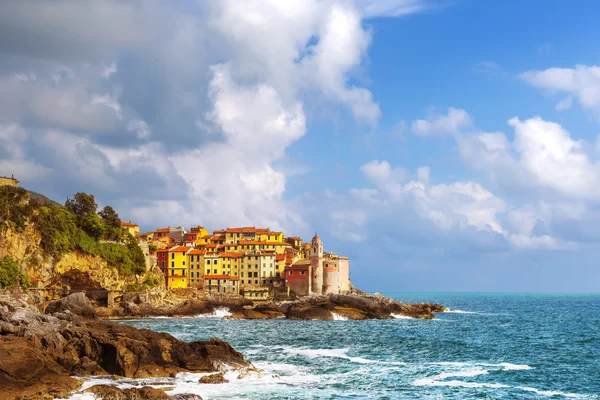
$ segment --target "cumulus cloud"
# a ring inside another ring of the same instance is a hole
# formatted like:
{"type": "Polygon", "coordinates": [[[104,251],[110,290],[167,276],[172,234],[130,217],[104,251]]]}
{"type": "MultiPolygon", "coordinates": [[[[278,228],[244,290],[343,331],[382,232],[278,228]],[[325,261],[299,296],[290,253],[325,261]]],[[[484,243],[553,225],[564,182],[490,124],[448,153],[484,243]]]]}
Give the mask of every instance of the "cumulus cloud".
{"type": "MultiPolygon", "coordinates": [[[[521,78],[536,87],[547,90],[571,95],[577,99],[581,106],[592,111],[600,118],[600,66],[577,65],[573,68],[551,68],[544,70],[534,70],[525,72],[520,75],[521,78]]],[[[559,103],[562,109],[568,108],[569,103],[566,99],[567,103],[559,103]]]]}
{"type": "Polygon", "coordinates": [[[458,109],[450,106],[446,115],[433,114],[426,119],[422,119],[413,121],[411,127],[411,131],[415,134],[422,136],[443,135],[451,135],[460,133],[463,129],[471,127],[474,119],[463,109],[458,109]]]}
{"type": "Polygon", "coordinates": [[[6,127],[16,126],[24,134],[5,141],[0,164],[1,173],[15,173],[23,182],[60,200],[78,190],[92,191],[102,201],[111,203],[139,222],[148,225],[195,221],[216,227],[227,224],[302,225],[302,217],[290,211],[285,197],[288,169],[284,168],[286,149],[306,132],[306,105],[350,113],[358,122],[375,125],[382,114],[370,91],[355,78],[366,76],[363,67],[372,33],[363,26],[364,9],[344,0],[239,1],[204,1],[175,7],[161,2],[131,3],[115,1],[101,2],[86,1],[5,2],[0,20],[0,53],[4,61],[0,67],[0,119],[6,127]]]}

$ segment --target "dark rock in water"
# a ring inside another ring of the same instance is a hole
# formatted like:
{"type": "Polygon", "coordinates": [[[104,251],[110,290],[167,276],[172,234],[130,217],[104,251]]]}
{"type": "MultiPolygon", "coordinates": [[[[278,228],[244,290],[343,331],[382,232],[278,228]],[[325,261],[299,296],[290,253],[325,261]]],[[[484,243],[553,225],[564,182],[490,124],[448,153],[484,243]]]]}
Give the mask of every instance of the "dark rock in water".
{"type": "Polygon", "coordinates": [[[201,378],[200,377],[199,383],[208,384],[218,384],[227,383],[230,381],[226,379],[222,373],[217,373],[215,374],[208,375],[201,378]]]}
{"type": "Polygon", "coordinates": [[[72,314],[86,318],[94,319],[96,316],[94,309],[87,298],[84,293],[80,292],[81,293],[75,293],[61,299],[52,302],[46,307],[45,314],[64,313],[69,312],[72,314]]]}
{"type": "Polygon", "coordinates": [[[250,365],[227,343],[217,339],[188,343],[180,341],[168,334],[116,324],[105,323],[76,317],[71,321],[40,313],[33,307],[16,304],[14,300],[0,298],[0,318],[3,334],[0,338],[0,399],[14,399],[18,394],[29,400],[47,398],[49,393],[54,397],[69,397],[68,394],[81,385],[81,381],[75,380],[70,376],[113,375],[136,378],[155,377],[168,377],[184,371],[205,372],[218,372],[223,365],[234,368],[244,368],[250,365]]]}
{"type": "Polygon", "coordinates": [[[199,395],[191,394],[176,394],[178,395],[173,395],[169,398],[172,400],[203,400],[199,395]]]}
{"type": "Polygon", "coordinates": [[[85,390],[85,392],[94,393],[95,397],[104,400],[170,400],[171,398],[162,390],[146,386],[139,388],[121,389],[114,386],[104,385],[95,385],[85,390]]]}

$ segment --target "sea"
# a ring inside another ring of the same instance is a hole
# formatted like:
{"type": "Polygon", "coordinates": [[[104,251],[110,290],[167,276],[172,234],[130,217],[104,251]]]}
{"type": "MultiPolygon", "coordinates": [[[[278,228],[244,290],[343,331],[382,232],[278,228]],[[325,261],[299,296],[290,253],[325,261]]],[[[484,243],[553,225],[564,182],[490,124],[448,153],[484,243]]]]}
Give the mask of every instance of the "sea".
{"type": "MultiPolygon", "coordinates": [[[[115,380],[99,377],[85,379],[84,387],[100,384],[113,384],[124,388],[145,385],[168,388],[168,394],[195,393],[206,399],[596,399],[600,399],[600,294],[386,293],[390,297],[408,302],[436,302],[455,311],[436,314],[435,320],[421,320],[403,317],[387,320],[349,321],[338,317],[332,321],[250,320],[222,320],[228,310],[220,309],[214,315],[188,318],[163,318],[120,321],[131,326],[169,333],[183,341],[205,340],[216,336],[226,341],[264,372],[238,380],[235,372],[225,373],[230,383],[213,385],[197,383],[202,374],[183,373],[169,379],[125,379],[115,380]]],[[[72,399],[92,399],[86,394],[75,394],[72,399]]]]}

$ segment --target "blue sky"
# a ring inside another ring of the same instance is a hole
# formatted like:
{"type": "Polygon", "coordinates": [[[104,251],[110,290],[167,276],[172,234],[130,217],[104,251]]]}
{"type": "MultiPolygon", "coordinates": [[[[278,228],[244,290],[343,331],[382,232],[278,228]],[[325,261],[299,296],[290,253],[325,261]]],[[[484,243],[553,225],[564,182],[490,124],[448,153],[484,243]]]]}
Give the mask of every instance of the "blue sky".
{"type": "Polygon", "coordinates": [[[61,201],[78,190],[94,193],[101,205],[113,204],[124,219],[134,220],[147,230],[168,225],[202,224],[211,229],[242,225],[267,226],[309,239],[317,230],[329,250],[350,256],[353,283],[370,291],[597,291],[600,274],[597,264],[600,227],[600,68],[598,3],[590,1],[363,0],[193,1],[185,2],[87,1],[8,2],[0,19],[0,175],[16,174],[24,186],[61,201]]]}

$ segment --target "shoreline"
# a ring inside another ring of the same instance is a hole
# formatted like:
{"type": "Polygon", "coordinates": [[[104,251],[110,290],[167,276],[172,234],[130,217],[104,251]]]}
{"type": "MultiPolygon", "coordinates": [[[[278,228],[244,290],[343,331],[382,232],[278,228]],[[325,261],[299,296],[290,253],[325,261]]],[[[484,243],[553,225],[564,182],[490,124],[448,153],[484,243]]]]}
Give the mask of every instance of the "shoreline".
{"type": "Polygon", "coordinates": [[[107,321],[146,318],[207,318],[214,315],[223,319],[279,319],[302,320],[329,320],[342,319],[353,320],[390,319],[406,317],[421,319],[435,319],[434,313],[450,311],[440,304],[428,303],[410,304],[388,298],[377,294],[373,295],[361,293],[339,295],[335,294],[306,296],[290,300],[264,302],[253,304],[240,297],[230,297],[222,298],[205,295],[171,296],[152,302],[145,301],[145,296],[141,293],[131,296],[130,300],[112,308],[98,307],[95,312],[102,319],[107,321]]]}

